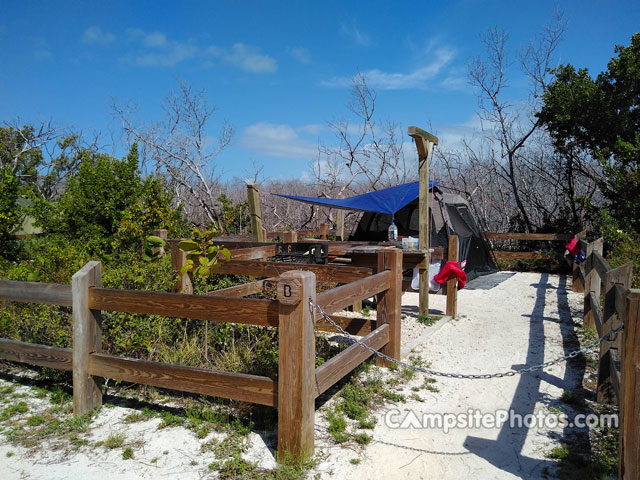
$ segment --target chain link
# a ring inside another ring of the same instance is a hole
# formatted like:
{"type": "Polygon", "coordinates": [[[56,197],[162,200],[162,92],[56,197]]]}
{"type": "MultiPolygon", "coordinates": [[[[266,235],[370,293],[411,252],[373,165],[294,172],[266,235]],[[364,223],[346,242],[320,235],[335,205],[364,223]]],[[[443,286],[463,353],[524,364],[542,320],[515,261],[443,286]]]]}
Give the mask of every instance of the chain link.
{"type": "Polygon", "coordinates": [[[442,377],[460,379],[487,379],[507,377],[538,371],[552,365],[560,363],[577,356],[606,341],[614,341],[618,332],[622,330],[624,326],[622,325],[612,330],[602,337],[580,348],[569,353],[538,365],[502,372],[487,374],[463,374],[438,371],[417,366],[395,359],[365,344],[347,332],[333,321],[321,306],[309,299],[309,305],[312,311],[316,309],[328,323],[332,325],[338,332],[346,336],[355,343],[369,351],[378,357],[408,369],[428,375],[442,377]]]}

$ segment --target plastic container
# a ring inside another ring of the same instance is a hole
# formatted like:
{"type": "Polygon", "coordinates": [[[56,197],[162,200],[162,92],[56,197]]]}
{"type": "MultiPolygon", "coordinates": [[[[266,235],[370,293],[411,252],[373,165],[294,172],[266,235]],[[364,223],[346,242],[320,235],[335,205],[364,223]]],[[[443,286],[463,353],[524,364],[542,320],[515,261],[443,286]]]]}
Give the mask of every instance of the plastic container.
{"type": "Polygon", "coordinates": [[[398,239],[398,230],[393,220],[392,221],[388,229],[388,241],[392,242],[396,242],[398,239]]]}
{"type": "Polygon", "coordinates": [[[402,248],[408,250],[417,250],[418,248],[418,239],[410,236],[402,239],[402,248]]]}

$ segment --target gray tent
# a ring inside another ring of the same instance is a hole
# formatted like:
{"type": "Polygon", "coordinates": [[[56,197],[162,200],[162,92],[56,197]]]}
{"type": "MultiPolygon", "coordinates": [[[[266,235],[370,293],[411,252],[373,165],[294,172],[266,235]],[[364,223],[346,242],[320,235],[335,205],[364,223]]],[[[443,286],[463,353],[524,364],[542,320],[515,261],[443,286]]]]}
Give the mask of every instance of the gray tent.
{"type": "MultiPolygon", "coordinates": [[[[430,200],[430,208],[431,216],[429,229],[430,233],[430,246],[435,247],[443,247],[447,252],[449,235],[457,235],[459,239],[459,262],[470,280],[478,276],[498,271],[492,259],[489,248],[481,233],[471,213],[468,202],[462,197],[456,194],[443,192],[437,188],[431,188],[432,196],[430,200]]],[[[391,215],[373,212],[365,212],[350,239],[356,241],[362,240],[377,241],[387,241],[388,229],[391,222],[391,215]]],[[[395,213],[394,220],[400,236],[418,236],[419,220],[418,198],[408,204],[395,213]]]]}

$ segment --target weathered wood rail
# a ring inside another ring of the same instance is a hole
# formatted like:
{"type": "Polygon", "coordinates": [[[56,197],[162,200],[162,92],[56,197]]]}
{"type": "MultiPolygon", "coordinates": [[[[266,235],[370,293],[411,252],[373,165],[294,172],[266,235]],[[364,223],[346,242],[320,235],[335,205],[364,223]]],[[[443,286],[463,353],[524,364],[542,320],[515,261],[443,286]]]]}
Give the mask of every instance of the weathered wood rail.
{"type": "Polygon", "coordinates": [[[0,338],[0,359],[69,371],[73,374],[74,414],[82,415],[102,405],[101,384],[106,378],[272,406],[278,409],[278,450],[292,455],[279,455],[280,459],[300,460],[314,454],[314,403],[316,398],[373,354],[356,343],[315,369],[315,330],[335,330],[323,320],[317,322],[308,300],[316,302],[331,313],[371,296],[377,296],[377,321],[332,316],[336,322],[351,333],[363,336],[364,343],[394,358],[400,359],[401,318],[402,250],[391,248],[378,252],[378,273],[372,276],[369,268],[297,264],[279,264],[274,267],[247,260],[232,261],[226,271],[230,273],[245,273],[255,276],[277,276],[277,300],[240,298],[262,289],[262,281],[218,291],[211,295],[199,295],[107,289],[101,287],[101,263],[91,261],[73,276],[71,285],[64,285],[0,280],[0,301],[42,303],[72,307],[73,327],[73,349],[65,349],[0,338]],[[102,353],[101,314],[103,310],[245,324],[279,329],[279,379],[119,357],[102,353]],[[316,278],[340,282],[351,282],[316,296],[316,278]]]}
{"type": "Polygon", "coordinates": [[[631,289],[633,261],[613,269],[603,257],[603,238],[591,242],[581,239],[580,246],[587,256],[585,262],[575,266],[576,276],[584,294],[584,327],[596,330],[598,337],[604,336],[620,326],[625,326],[611,341],[605,341],[600,344],[597,387],[597,402],[619,405],[619,479],[630,480],[640,479],[640,290],[631,289]]]}
{"type": "MultiPolygon", "coordinates": [[[[506,240],[529,241],[567,241],[574,237],[573,235],[567,234],[545,233],[514,233],[492,232],[484,232],[485,239],[490,240],[506,240]]],[[[528,259],[533,258],[537,255],[545,255],[532,251],[520,252],[522,251],[498,251],[491,249],[496,259],[528,259]]]]}

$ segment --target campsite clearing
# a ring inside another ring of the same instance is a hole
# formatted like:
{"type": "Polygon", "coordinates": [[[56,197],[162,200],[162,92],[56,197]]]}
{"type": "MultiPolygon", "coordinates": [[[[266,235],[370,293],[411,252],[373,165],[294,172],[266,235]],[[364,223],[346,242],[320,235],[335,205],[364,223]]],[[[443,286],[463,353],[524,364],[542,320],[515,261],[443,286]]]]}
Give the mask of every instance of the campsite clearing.
{"type": "MultiPolygon", "coordinates": [[[[556,365],[535,374],[485,380],[437,379],[432,389],[412,390],[425,383],[425,377],[419,374],[402,386],[406,399],[405,404],[388,402],[374,412],[377,422],[369,446],[335,445],[327,433],[326,416],[336,398],[330,399],[315,413],[317,464],[308,474],[324,479],[359,478],[539,478],[554,471],[555,461],[546,457],[552,449],[561,445],[563,428],[511,428],[508,423],[498,428],[452,428],[446,433],[438,428],[393,428],[385,423],[385,415],[396,421],[409,410],[421,418],[423,413],[466,414],[470,409],[485,414],[510,410],[523,415],[541,412],[548,416],[561,411],[572,417],[576,413],[572,406],[560,400],[564,392],[579,390],[584,367],[571,362],[556,365]]],[[[458,295],[460,318],[440,321],[429,327],[416,322],[418,293],[406,293],[403,297],[403,347],[411,347],[416,355],[429,362],[433,369],[457,373],[479,373],[504,372],[514,367],[541,363],[577,347],[576,326],[580,323],[582,295],[570,291],[567,277],[544,274],[502,272],[476,279],[458,295]]],[[[194,431],[178,425],[158,430],[158,417],[132,424],[125,422],[126,416],[141,412],[124,406],[102,409],[85,432],[77,434],[75,444],[55,444],[48,438],[29,448],[11,444],[4,434],[0,442],[0,465],[6,479],[41,478],[59,479],[80,476],[98,475],[102,478],[124,479],[180,476],[184,480],[216,475],[207,468],[215,459],[211,452],[200,451],[204,442],[222,439],[217,432],[199,440],[194,431]],[[133,458],[124,459],[121,449],[109,449],[96,445],[114,433],[125,434],[124,443],[133,447],[133,458]]],[[[273,432],[249,433],[250,446],[243,457],[265,468],[274,468],[273,450],[275,446],[273,432]]],[[[44,407],[45,401],[31,396],[30,387],[11,382],[30,410],[25,419],[44,407]]],[[[444,311],[444,296],[432,296],[431,311],[444,311]]],[[[383,368],[382,379],[390,375],[383,368]]],[[[0,383],[7,385],[8,377],[0,383]]]]}

